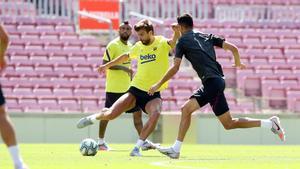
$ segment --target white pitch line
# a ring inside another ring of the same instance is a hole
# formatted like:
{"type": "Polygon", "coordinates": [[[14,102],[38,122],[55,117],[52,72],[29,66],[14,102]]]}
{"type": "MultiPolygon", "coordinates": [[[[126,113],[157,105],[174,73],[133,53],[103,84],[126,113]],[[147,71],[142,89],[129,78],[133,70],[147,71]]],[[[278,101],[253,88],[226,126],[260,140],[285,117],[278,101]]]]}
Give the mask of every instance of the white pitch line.
{"type": "MultiPolygon", "coordinates": [[[[174,164],[170,163],[170,161],[162,161],[158,162],[154,162],[150,163],[151,165],[163,167],[179,168],[182,169],[210,169],[206,167],[198,167],[194,166],[196,167],[188,166],[178,166],[174,164]]],[[[192,160],[181,160],[179,161],[174,161],[174,163],[186,162],[186,161],[190,162],[192,160]]]]}

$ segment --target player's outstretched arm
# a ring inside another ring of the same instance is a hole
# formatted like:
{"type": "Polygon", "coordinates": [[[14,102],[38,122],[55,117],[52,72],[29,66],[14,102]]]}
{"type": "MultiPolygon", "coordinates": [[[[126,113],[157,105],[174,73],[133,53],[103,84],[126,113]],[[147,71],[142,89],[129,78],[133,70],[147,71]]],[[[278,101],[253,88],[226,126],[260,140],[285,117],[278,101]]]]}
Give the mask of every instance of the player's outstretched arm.
{"type": "Polygon", "coordinates": [[[222,46],[224,50],[226,50],[227,52],[227,50],[231,51],[234,57],[234,67],[241,68],[239,69],[244,69],[246,67],[242,62],[241,64],[240,55],[238,49],[235,45],[227,41],[224,41],[222,46]]]}
{"type": "Polygon", "coordinates": [[[173,34],[172,40],[171,38],[168,42],[172,49],[174,48],[178,39],[180,38],[181,34],[179,29],[180,29],[178,24],[172,24],[171,27],[172,25],[172,29],[174,33],[173,34]]]}
{"type": "Polygon", "coordinates": [[[148,92],[149,95],[153,95],[162,85],[173,77],[178,71],[180,67],[181,61],[183,59],[176,57],[175,56],[173,66],[168,69],[168,70],[162,79],[151,87],[148,92]]]}
{"type": "Polygon", "coordinates": [[[122,63],[127,61],[129,59],[129,55],[127,54],[123,54],[125,55],[122,55],[111,61],[99,66],[97,70],[100,74],[104,72],[105,70],[122,63]]]}
{"type": "MultiPolygon", "coordinates": [[[[132,69],[129,68],[125,66],[119,65],[114,65],[116,66],[112,66],[108,69],[115,70],[122,70],[128,73],[128,74],[132,74],[132,69]]],[[[103,64],[105,64],[109,62],[110,61],[103,60],[103,64]]]]}
{"type": "Polygon", "coordinates": [[[0,25],[0,70],[1,72],[4,68],[5,70],[6,64],[5,57],[5,53],[9,43],[9,37],[3,26],[4,25],[0,25]]]}

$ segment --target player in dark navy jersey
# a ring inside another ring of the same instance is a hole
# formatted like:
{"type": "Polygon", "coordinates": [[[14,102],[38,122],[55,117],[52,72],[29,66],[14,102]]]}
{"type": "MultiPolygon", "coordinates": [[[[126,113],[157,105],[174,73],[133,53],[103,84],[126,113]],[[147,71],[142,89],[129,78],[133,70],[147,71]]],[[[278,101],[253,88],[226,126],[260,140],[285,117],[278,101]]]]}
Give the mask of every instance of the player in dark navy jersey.
{"type": "Polygon", "coordinates": [[[233,44],[218,36],[194,31],[193,28],[193,19],[189,14],[185,14],[178,17],[177,20],[180,27],[182,36],[178,41],[176,45],[176,52],[173,65],[159,82],[153,85],[149,90],[149,94],[153,94],[163,84],[174,76],[179,69],[183,55],[191,63],[193,68],[197,73],[199,77],[202,81],[203,87],[197,90],[181,108],[181,120],[177,139],[172,147],[164,148],[162,147],[158,149],[160,152],[172,158],[179,158],[181,145],[184,139],[186,133],[190,125],[192,112],[194,112],[208,103],[211,105],[213,111],[226,130],[241,128],[263,127],[268,128],[280,137],[283,142],[285,138],[284,131],[280,124],[278,117],[274,116],[268,119],[263,120],[246,118],[232,118],[226,99],[224,95],[225,83],[223,72],[221,66],[217,61],[214,47],[218,47],[231,51],[234,58],[234,67],[244,69],[245,65],[241,63],[239,53],[237,47],[233,44]]]}

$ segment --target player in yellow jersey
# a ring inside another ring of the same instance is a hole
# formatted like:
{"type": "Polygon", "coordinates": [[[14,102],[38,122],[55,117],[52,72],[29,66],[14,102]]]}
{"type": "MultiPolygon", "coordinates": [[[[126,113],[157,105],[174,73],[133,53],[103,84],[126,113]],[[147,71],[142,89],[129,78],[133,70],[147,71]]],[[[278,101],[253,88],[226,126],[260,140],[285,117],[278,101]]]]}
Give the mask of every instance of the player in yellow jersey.
{"type": "MultiPolygon", "coordinates": [[[[127,92],[130,86],[132,75],[132,70],[130,69],[131,61],[129,60],[125,62],[111,67],[106,71],[106,94],[105,107],[110,108],[116,100],[118,100],[121,96],[127,92]]],[[[124,53],[128,52],[132,46],[132,45],[128,40],[132,33],[132,27],[128,21],[124,21],[119,27],[119,37],[113,40],[107,45],[106,50],[103,57],[103,64],[105,64],[116,58],[124,53]]],[[[108,125],[108,120],[101,120],[99,124],[99,135],[98,142],[99,150],[103,150],[106,151],[110,150],[109,145],[105,142],[104,137],[107,125],[108,125]]],[[[133,113],[134,125],[139,135],[141,131],[143,126],[141,113],[141,109],[137,106],[126,112],[128,113],[133,113]]],[[[148,140],[146,140],[142,147],[143,150],[155,149],[155,144],[148,140]]]]}
{"type": "Polygon", "coordinates": [[[134,156],[141,156],[139,149],[144,143],[148,136],[151,134],[155,127],[159,118],[161,112],[162,100],[160,96],[160,91],[164,90],[167,86],[167,82],[162,86],[151,96],[147,93],[149,88],[160,80],[167,71],[169,67],[168,56],[170,50],[175,46],[176,42],[180,35],[180,32],[178,26],[172,26],[174,34],[172,39],[167,39],[162,36],[154,36],[154,31],[152,23],[147,20],[142,20],[134,26],[135,31],[136,31],[140,41],[133,46],[129,53],[121,56],[106,64],[102,65],[98,68],[99,73],[101,73],[113,66],[125,62],[130,59],[137,59],[138,63],[137,72],[134,77],[128,92],[121,97],[108,109],[104,109],[99,113],[80,119],[77,125],[78,128],[82,128],[92,124],[97,120],[113,120],[123,112],[130,109],[135,106],[139,106],[144,112],[148,114],[149,118],[147,122],[143,127],[138,140],[134,148],[129,155],[134,156]]]}

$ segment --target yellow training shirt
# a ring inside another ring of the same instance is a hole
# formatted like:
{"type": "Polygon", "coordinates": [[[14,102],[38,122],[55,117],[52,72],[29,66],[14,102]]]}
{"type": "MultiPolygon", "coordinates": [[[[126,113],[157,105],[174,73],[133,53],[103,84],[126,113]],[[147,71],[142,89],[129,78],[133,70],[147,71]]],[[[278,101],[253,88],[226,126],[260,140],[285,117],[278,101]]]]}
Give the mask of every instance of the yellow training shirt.
{"type": "MultiPolygon", "coordinates": [[[[137,88],[146,92],[150,89],[151,86],[161,80],[167,71],[169,67],[169,62],[168,60],[169,52],[171,48],[169,44],[168,45],[168,40],[162,36],[155,36],[155,40],[152,44],[148,46],[144,45],[140,41],[135,44],[130,51],[129,56],[133,59],[137,59],[138,63],[137,71],[131,83],[131,86],[133,86],[137,88]]],[[[159,90],[160,91],[166,88],[167,88],[168,84],[166,81],[165,85],[164,83],[159,90]]]]}
{"type": "MultiPolygon", "coordinates": [[[[129,88],[131,80],[129,74],[123,70],[114,70],[108,69],[106,72],[106,87],[105,91],[107,92],[116,93],[122,93],[126,92],[129,88]]],[[[132,44],[128,42],[127,45],[121,42],[120,38],[117,38],[113,40],[107,45],[107,47],[103,57],[103,60],[107,61],[111,61],[125,53],[128,53],[132,46],[132,44]]],[[[127,61],[119,66],[124,66],[129,68],[131,65],[131,61],[127,61]]]]}

